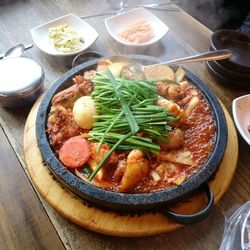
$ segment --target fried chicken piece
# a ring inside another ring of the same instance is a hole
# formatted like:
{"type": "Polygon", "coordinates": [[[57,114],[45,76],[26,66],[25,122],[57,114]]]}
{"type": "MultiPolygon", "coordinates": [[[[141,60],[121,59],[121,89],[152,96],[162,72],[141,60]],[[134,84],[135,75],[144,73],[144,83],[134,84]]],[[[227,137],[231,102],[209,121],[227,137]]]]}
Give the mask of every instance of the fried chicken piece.
{"type": "Polygon", "coordinates": [[[60,105],[68,107],[72,107],[75,100],[82,96],[86,95],[90,95],[93,92],[94,88],[93,84],[89,79],[85,79],[84,76],[78,75],[74,77],[73,80],[75,84],[70,87],[59,92],[54,96],[52,100],[52,104],[53,106],[60,105]]]}
{"type": "Polygon", "coordinates": [[[64,142],[71,137],[79,135],[82,131],[83,133],[85,131],[79,127],[74,121],[71,109],[66,108],[60,105],[58,105],[54,107],[53,106],[49,116],[47,125],[48,127],[48,133],[51,145],[55,148],[56,152],[60,149],[64,142]]]}

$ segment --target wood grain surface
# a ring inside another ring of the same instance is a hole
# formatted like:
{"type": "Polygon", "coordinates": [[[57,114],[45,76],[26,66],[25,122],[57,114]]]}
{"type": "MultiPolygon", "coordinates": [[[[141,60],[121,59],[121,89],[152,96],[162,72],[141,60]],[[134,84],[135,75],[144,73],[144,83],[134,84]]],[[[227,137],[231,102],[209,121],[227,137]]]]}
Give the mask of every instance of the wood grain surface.
{"type": "Polygon", "coordinates": [[[48,249],[53,241],[55,249],[63,249],[63,246],[40,202],[33,188],[20,165],[18,160],[1,127],[0,128],[0,160],[1,158],[0,167],[0,209],[1,225],[5,225],[0,227],[0,249],[19,249],[20,245],[25,246],[26,249],[38,248],[42,246],[48,249]]]}
{"type": "MultiPolygon", "coordinates": [[[[250,152],[248,144],[239,136],[239,158],[236,171],[229,188],[217,203],[213,212],[206,220],[191,226],[186,226],[171,232],[153,236],[134,238],[111,237],[92,232],[66,220],[61,216],[34,190],[30,193],[33,199],[26,195],[20,195],[23,186],[33,188],[29,178],[24,160],[23,143],[23,137],[24,125],[32,106],[20,109],[6,109],[0,106],[0,122],[3,133],[0,133],[1,145],[0,170],[1,174],[0,195],[0,209],[1,213],[0,234],[0,249],[22,249],[55,249],[54,237],[58,236],[65,249],[112,249],[174,249],[178,250],[209,249],[218,249],[221,243],[225,220],[224,216],[228,210],[243,204],[250,199],[249,181],[250,177],[250,152]],[[21,214],[17,211],[23,211],[23,219],[18,220],[21,214]],[[7,172],[6,166],[12,166],[7,172]],[[27,223],[31,219],[34,223],[27,223]],[[46,223],[39,223],[46,220],[46,223]],[[36,238],[30,235],[35,234],[36,238]]],[[[99,35],[98,41],[88,50],[94,50],[106,55],[135,53],[155,56],[161,59],[173,59],[179,57],[207,51],[209,46],[209,40],[212,32],[183,11],[175,12],[151,11],[170,27],[169,33],[158,43],[146,48],[137,49],[121,46],[112,39],[105,30],[104,17],[93,18],[85,20],[96,29],[99,35]]],[[[19,43],[29,44],[33,42],[30,33],[30,29],[38,25],[69,13],[80,16],[103,12],[107,7],[104,0],[63,0],[59,1],[53,0],[31,0],[27,1],[15,0],[1,0],[0,5],[0,53],[19,43]]],[[[196,63],[185,67],[202,78],[217,96],[231,115],[232,99],[249,93],[249,89],[239,88],[235,86],[224,86],[209,74],[204,63],[196,63]]],[[[47,55],[42,52],[34,45],[32,49],[25,51],[24,55],[34,60],[42,66],[45,72],[45,85],[48,89],[52,82],[71,68],[72,57],[64,57],[60,58],[47,55]]],[[[138,0],[137,3],[161,2],[159,0],[138,0]]],[[[236,157],[233,151],[229,157],[236,157]]]]}
{"type": "MultiPolygon", "coordinates": [[[[37,144],[35,123],[40,101],[39,99],[33,107],[27,119],[24,131],[24,155],[27,168],[32,181],[37,190],[50,205],[60,214],[67,219],[79,225],[96,232],[113,236],[128,237],[133,237],[153,235],[173,231],[182,226],[168,219],[162,214],[155,212],[150,212],[139,214],[130,214],[122,215],[118,213],[110,211],[104,211],[94,206],[90,205],[70,192],[55,179],[44,162],[37,144]]],[[[221,163],[219,169],[214,178],[209,184],[214,194],[216,203],[226,191],[230,184],[234,175],[236,169],[238,158],[238,140],[235,128],[231,119],[224,107],[228,130],[228,140],[225,154],[221,163]]],[[[198,193],[193,196],[172,206],[171,210],[181,213],[188,214],[196,212],[206,205],[206,199],[203,193],[198,193]]]]}

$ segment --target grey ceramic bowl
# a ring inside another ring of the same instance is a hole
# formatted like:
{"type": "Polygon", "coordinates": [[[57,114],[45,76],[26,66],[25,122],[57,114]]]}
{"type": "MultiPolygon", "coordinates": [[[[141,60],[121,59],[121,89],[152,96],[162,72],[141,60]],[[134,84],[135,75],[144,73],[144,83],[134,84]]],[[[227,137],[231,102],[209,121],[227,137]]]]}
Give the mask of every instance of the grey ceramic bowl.
{"type": "MultiPolygon", "coordinates": [[[[225,151],[227,140],[227,127],[224,113],[217,99],[212,93],[208,86],[190,72],[186,73],[187,78],[199,88],[209,103],[213,112],[216,124],[217,130],[213,152],[199,171],[179,186],[151,193],[135,194],[121,193],[105,190],[85,182],[80,179],[63,166],[55,155],[51,147],[46,133],[47,127],[47,119],[51,104],[52,97],[58,92],[68,87],[72,84],[72,77],[85,71],[95,68],[97,63],[98,59],[95,59],[77,66],[70,70],[57,80],[54,84],[48,91],[44,97],[39,108],[36,123],[36,131],[38,143],[43,157],[49,168],[59,181],[74,193],[80,197],[100,207],[122,211],[133,211],[150,210],[155,209],[161,212],[177,222],[187,224],[200,220],[207,216],[213,206],[213,194],[206,184],[210,178],[214,175],[220,163],[225,151]],[[206,208],[199,212],[193,215],[178,215],[168,210],[167,205],[172,204],[195,192],[201,187],[205,187],[205,191],[208,198],[208,203],[206,208]]],[[[138,56],[134,59],[140,60],[149,59],[154,62],[158,59],[142,56],[138,56]]]]}

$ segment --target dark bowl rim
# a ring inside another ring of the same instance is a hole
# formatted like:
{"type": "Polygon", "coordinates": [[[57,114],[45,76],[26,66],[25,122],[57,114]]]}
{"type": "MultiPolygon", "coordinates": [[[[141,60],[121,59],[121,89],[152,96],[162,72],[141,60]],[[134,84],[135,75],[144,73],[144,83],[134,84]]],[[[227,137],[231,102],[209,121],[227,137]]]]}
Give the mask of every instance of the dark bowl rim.
{"type": "Polygon", "coordinates": [[[213,66],[210,62],[206,62],[206,65],[208,70],[213,77],[216,78],[217,81],[222,83],[228,85],[236,87],[236,86],[247,87],[250,85],[250,80],[248,81],[237,81],[233,79],[228,78],[223,75],[220,74],[213,66]]]}
{"type": "Polygon", "coordinates": [[[240,73],[236,71],[232,71],[232,70],[227,68],[221,64],[217,61],[208,61],[207,64],[208,64],[218,73],[222,76],[232,81],[242,82],[245,83],[249,83],[250,85],[250,75],[245,75],[247,74],[240,73]]]}
{"type": "MultiPolygon", "coordinates": [[[[97,63],[99,59],[95,59],[82,64],[81,64],[62,75],[48,90],[42,100],[39,107],[36,120],[36,131],[37,141],[43,158],[54,175],[61,182],[74,193],[84,199],[94,203],[105,207],[117,209],[124,208],[129,210],[159,207],[164,204],[171,204],[181,199],[192,192],[196,190],[210,179],[216,171],[224,155],[227,142],[227,125],[224,113],[220,103],[207,85],[192,73],[186,70],[186,75],[189,80],[198,87],[208,101],[213,112],[217,128],[217,133],[213,151],[201,169],[191,177],[185,181],[182,185],[150,193],[136,194],[120,193],[99,188],[80,179],[63,166],[54,154],[49,144],[46,132],[47,115],[50,107],[50,102],[53,95],[65,87],[72,78],[76,74],[93,68],[97,63]]],[[[139,55],[138,56],[142,59],[151,59],[158,60],[157,58],[139,55]]]]}
{"type": "MultiPolygon", "coordinates": [[[[212,50],[225,49],[225,48],[218,45],[218,37],[222,36],[226,33],[226,37],[229,41],[229,36],[231,35],[234,37],[232,38],[237,38],[237,41],[240,41],[242,44],[242,41],[248,41],[250,48],[250,36],[248,33],[237,31],[239,30],[225,29],[218,29],[220,30],[216,30],[212,35],[210,39],[210,50],[212,50]],[[240,36],[241,40],[239,38],[240,36]]],[[[223,60],[222,59],[219,63],[223,64],[226,67],[237,67],[238,70],[243,72],[246,73],[250,71],[250,64],[249,66],[243,65],[245,64],[238,63],[235,61],[230,60],[230,57],[229,59],[223,60]]],[[[236,39],[232,39],[230,40],[235,41],[236,39]]]]}

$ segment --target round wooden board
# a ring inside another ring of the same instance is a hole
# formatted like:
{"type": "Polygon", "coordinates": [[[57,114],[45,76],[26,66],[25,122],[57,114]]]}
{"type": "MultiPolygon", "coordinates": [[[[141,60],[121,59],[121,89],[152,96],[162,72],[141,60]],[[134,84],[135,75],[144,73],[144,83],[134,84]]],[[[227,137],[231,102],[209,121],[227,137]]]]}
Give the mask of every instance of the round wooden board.
{"type": "MultiPolygon", "coordinates": [[[[40,100],[38,100],[33,107],[27,119],[24,131],[24,155],[29,175],[35,187],[45,200],[61,215],[67,219],[83,227],[96,232],[112,236],[131,237],[153,235],[176,230],[182,226],[170,220],[163,215],[157,212],[149,212],[135,215],[129,214],[124,215],[111,211],[104,211],[93,206],[89,206],[85,201],[70,192],[55,179],[46,165],[43,161],[39,148],[37,144],[35,129],[35,122],[40,100]]],[[[216,203],[228,189],[232,179],[237,165],[238,155],[238,140],[236,131],[232,120],[226,109],[224,109],[228,127],[228,141],[224,157],[214,179],[209,182],[209,186],[213,189],[216,203]]],[[[206,202],[204,194],[197,193],[197,194],[184,201],[175,204],[171,209],[177,212],[184,213],[193,213],[203,207],[206,202]]]]}

